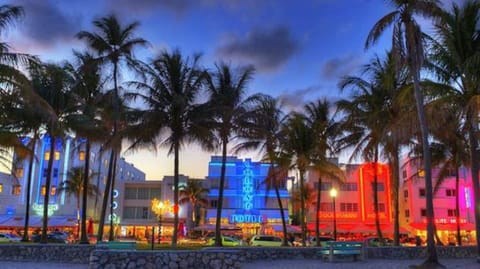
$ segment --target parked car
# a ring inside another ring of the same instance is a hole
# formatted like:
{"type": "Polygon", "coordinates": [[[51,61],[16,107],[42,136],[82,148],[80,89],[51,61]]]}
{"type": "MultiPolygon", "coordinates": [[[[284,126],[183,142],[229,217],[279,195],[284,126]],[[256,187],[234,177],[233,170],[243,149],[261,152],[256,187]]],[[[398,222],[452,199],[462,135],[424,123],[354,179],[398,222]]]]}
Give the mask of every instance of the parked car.
{"type": "Polygon", "coordinates": [[[282,240],[280,237],[269,235],[254,235],[251,239],[250,241],[250,245],[253,246],[261,246],[274,247],[281,246],[282,244],[282,240]]]}
{"type": "MultiPolygon", "coordinates": [[[[237,246],[241,246],[243,245],[243,241],[227,236],[221,236],[222,242],[222,246],[230,246],[232,247],[237,246]]],[[[209,246],[213,246],[215,243],[215,237],[210,237],[207,242],[208,247],[209,246]]]]}
{"type": "MultiPolygon", "coordinates": [[[[327,243],[325,242],[331,241],[335,241],[334,238],[326,236],[319,236],[320,246],[322,247],[326,247],[327,245],[327,243]]],[[[310,240],[309,245],[310,246],[317,246],[316,242],[316,238],[315,236],[310,240]]]]}
{"type": "Polygon", "coordinates": [[[12,234],[4,233],[0,233],[0,242],[18,242],[22,239],[21,238],[12,234]]]}
{"type": "MultiPolygon", "coordinates": [[[[64,239],[61,237],[57,235],[53,234],[47,234],[47,242],[50,243],[60,243],[65,244],[63,243],[68,243],[68,240],[64,239]]],[[[35,242],[40,242],[41,240],[41,235],[33,235],[32,237],[32,241],[35,242]]]]}
{"type": "Polygon", "coordinates": [[[368,237],[364,239],[364,244],[369,247],[389,246],[393,246],[393,239],[387,238],[383,238],[382,237],[383,241],[379,239],[381,238],[375,237],[368,237]]]}

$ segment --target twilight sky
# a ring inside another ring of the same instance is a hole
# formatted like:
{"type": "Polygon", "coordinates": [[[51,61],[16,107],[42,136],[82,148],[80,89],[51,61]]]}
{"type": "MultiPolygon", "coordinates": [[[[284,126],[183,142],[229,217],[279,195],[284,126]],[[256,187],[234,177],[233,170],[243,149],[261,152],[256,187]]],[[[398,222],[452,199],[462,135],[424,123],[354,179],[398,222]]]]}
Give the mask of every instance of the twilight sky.
{"type": "MultiPolygon", "coordinates": [[[[164,49],[178,48],[186,55],[202,53],[202,64],[210,69],[215,61],[223,60],[236,65],[253,64],[257,71],[249,87],[249,94],[260,92],[283,98],[291,110],[300,107],[306,102],[325,97],[333,101],[341,97],[336,85],[340,77],[349,74],[358,74],[358,69],[375,53],[382,56],[390,46],[390,30],[385,35],[375,47],[365,51],[364,44],[367,34],[377,20],[392,10],[385,1],[379,0],[90,0],[6,0],[8,4],[23,5],[26,16],[2,38],[10,44],[13,50],[38,55],[43,61],[58,62],[72,59],[72,49],[82,50],[85,46],[73,36],[81,30],[92,31],[92,20],[115,12],[124,24],[138,20],[141,24],[137,35],[148,40],[152,44],[149,48],[136,51],[135,56],[146,61],[164,49]]],[[[124,155],[126,159],[147,173],[147,179],[160,179],[165,175],[173,175],[173,158],[166,156],[166,151],[162,149],[155,153],[144,150],[124,155]]],[[[212,153],[203,152],[193,145],[187,145],[182,151],[180,162],[180,172],[191,177],[204,178],[207,174],[208,162],[212,153]]],[[[244,156],[257,160],[260,155],[252,153],[244,156]]]]}

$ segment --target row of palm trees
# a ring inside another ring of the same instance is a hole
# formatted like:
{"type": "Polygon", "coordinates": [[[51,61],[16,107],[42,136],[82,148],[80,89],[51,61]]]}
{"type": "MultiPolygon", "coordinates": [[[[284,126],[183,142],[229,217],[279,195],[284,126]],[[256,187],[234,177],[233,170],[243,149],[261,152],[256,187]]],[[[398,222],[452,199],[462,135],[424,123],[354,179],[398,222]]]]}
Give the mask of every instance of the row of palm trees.
{"type": "MultiPolygon", "coordinates": [[[[305,171],[312,166],[320,172],[319,184],[323,178],[342,179],[342,173],[327,160],[347,148],[352,148],[352,158],[358,156],[373,164],[386,159],[391,166],[394,193],[395,241],[398,245],[398,216],[399,156],[404,148],[411,148],[424,162],[428,224],[427,228],[428,262],[438,262],[433,239],[433,188],[430,163],[450,163],[457,168],[462,165],[471,167],[476,205],[480,203],[480,191],[478,181],[478,103],[479,31],[478,27],[479,1],[467,1],[461,6],[453,4],[451,9],[441,9],[435,0],[416,1],[391,0],[394,10],[376,23],[367,38],[366,47],[371,47],[389,25],[393,25],[392,49],[383,57],[376,56],[365,66],[360,77],[344,77],[339,84],[342,90],[352,90],[349,98],[336,103],[337,113],[326,99],[308,103],[302,112],[286,113],[278,99],[262,94],[247,96],[248,83],[252,80],[254,71],[251,67],[236,69],[225,63],[216,64],[213,72],[199,67],[200,56],[185,57],[177,50],[162,53],[148,63],[142,63],[134,57],[134,49],[148,45],[146,40],[136,37],[137,22],[123,26],[114,15],[94,21],[95,31],[81,32],[76,36],[88,44],[89,52],[75,52],[77,63],[61,66],[41,63],[31,56],[10,53],[5,43],[0,43],[0,74],[2,86],[2,148],[21,147],[12,136],[31,135],[31,145],[24,150],[30,153],[40,133],[49,133],[52,148],[55,139],[67,131],[85,139],[87,152],[92,142],[100,142],[110,157],[108,178],[103,198],[98,237],[101,241],[108,202],[115,183],[115,162],[122,150],[122,141],[129,140],[131,148],[166,146],[174,157],[174,204],[179,205],[179,152],[186,143],[197,142],[206,150],[220,149],[223,153],[216,225],[216,245],[221,245],[220,230],[226,157],[230,146],[235,152],[256,149],[264,153],[264,161],[272,163],[267,182],[278,193],[278,183],[285,171],[295,169],[299,171],[300,193],[305,194],[305,171]],[[423,34],[416,20],[417,14],[431,18],[435,29],[433,38],[423,34]],[[140,80],[120,83],[120,67],[130,67],[140,80]],[[28,72],[26,76],[15,67],[14,62],[28,65],[28,72]],[[431,148],[441,149],[445,156],[437,161],[431,148]],[[133,102],[141,102],[142,110],[128,107],[133,102]],[[468,159],[462,150],[466,148],[470,150],[468,159]],[[428,72],[434,80],[422,78],[428,72]]],[[[23,12],[20,7],[2,6],[0,10],[0,25],[4,28],[23,12]]],[[[306,236],[304,195],[300,195],[302,236],[303,243],[306,236]]],[[[179,210],[175,210],[172,245],[176,247],[179,210]]],[[[477,243],[480,238],[480,212],[476,211],[477,243]]],[[[86,216],[82,216],[82,239],[86,239],[85,226],[86,216]]],[[[375,201],[377,232],[381,236],[378,218],[378,206],[375,201]]],[[[89,171],[89,155],[86,151],[85,171],[89,171]]],[[[49,162],[46,186],[50,181],[51,166],[49,162]]],[[[286,227],[284,222],[284,239],[286,243],[286,227]]],[[[279,207],[284,208],[278,196],[279,207]]],[[[86,207],[86,194],[82,205],[86,207]]],[[[43,218],[45,231],[47,218],[43,218]]],[[[44,203],[49,204],[47,194],[44,203]]],[[[84,184],[88,183],[86,172],[84,184]]]]}

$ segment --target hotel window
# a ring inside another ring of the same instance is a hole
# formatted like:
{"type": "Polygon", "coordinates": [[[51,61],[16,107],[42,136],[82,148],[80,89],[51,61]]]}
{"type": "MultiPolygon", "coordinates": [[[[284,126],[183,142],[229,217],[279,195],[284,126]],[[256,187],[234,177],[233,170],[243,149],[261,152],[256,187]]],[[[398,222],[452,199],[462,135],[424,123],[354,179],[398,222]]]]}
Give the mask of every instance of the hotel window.
{"type": "Polygon", "coordinates": [[[456,190],[454,189],[446,189],[446,196],[449,197],[455,197],[456,195],[456,190]]]}
{"type": "Polygon", "coordinates": [[[422,188],[420,189],[419,190],[419,196],[421,197],[425,197],[426,193],[425,195],[425,190],[426,189],[422,188]]]}
{"type": "Polygon", "coordinates": [[[138,188],[126,188],[125,191],[125,199],[136,199],[137,189],[138,188]]]}
{"type": "Polygon", "coordinates": [[[358,190],[357,185],[357,183],[345,183],[340,186],[340,190],[343,191],[356,191],[358,190]]]}
{"type": "Polygon", "coordinates": [[[59,160],[60,158],[60,152],[58,151],[56,151],[54,152],[55,160],[59,160]]]}
{"type": "Polygon", "coordinates": [[[15,172],[15,176],[18,178],[22,178],[24,175],[24,169],[22,168],[17,168],[15,172]]]}
{"type": "Polygon", "coordinates": [[[404,170],[403,169],[402,174],[403,179],[406,179],[407,177],[407,172],[408,171],[404,170]]]}
{"type": "Polygon", "coordinates": [[[321,191],[330,191],[332,188],[332,183],[330,182],[322,182],[321,185],[321,191]]]}
{"type": "Polygon", "coordinates": [[[85,151],[80,151],[79,154],[79,159],[80,161],[84,161],[85,159],[85,151]]]}
{"type": "Polygon", "coordinates": [[[404,214],[405,212],[405,217],[408,218],[410,217],[410,212],[407,208],[407,210],[405,210],[404,214]]]}
{"type": "Polygon", "coordinates": [[[12,193],[13,195],[17,195],[17,196],[21,194],[21,186],[19,185],[14,185],[12,189],[12,193]]]}
{"type": "Polygon", "coordinates": [[[44,159],[48,161],[50,158],[50,152],[48,151],[47,150],[44,154],[44,159]]]}
{"type": "Polygon", "coordinates": [[[107,180],[107,176],[105,174],[103,177],[103,185],[106,185],[107,180]]]}
{"type": "Polygon", "coordinates": [[[358,204],[356,203],[341,203],[340,206],[340,211],[345,212],[358,212],[358,204]]]}
{"type": "Polygon", "coordinates": [[[58,177],[58,168],[54,168],[53,171],[53,177],[58,177]]]}
{"type": "Polygon", "coordinates": [[[426,217],[427,213],[426,209],[421,209],[421,213],[420,211],[422,217],[426,217]]]}
{"type": "Polygon", "coordinates": [[[447,216],[449,217],[453,217],[457,216],[456,211],[455,209],[448,209],[447,212],[447,216]]]}
{"type": "Polygon", "coordinates": [[[44,196],[45,196],[46,192],[46,187],[47,186],[43,185],[41,187],[41,195],[44,196]]]}
{"type": "Polygon", "coordinates": [[[135,217],[135,207],[124,207],[123,214],[123,218],[126,219],[134,219],[135,217]]]}
{"type": "Polygon", "coordinates": [[[108,167],[108,160],[106,159],[104,159],[103,164],[105,168],[108,167]]]}
{"type": "Polygon", "coordinates": [[[4,184],[0,183],[0,193],[3,193],[3,185],[4,184]]]}
{"type": "Polygon", "coordinates": [[[218,200],[211,200],[210,203],[210,207],[213,208],[217,208],[218,204],[218,200]]]}
{"type": "Polygon", "coordinates": [[[385,204],[383,203],[379,203],[378,206],[378,212],[385,212],[385,204]]]}
{"type": "Polygon", "coordinates": [[[321,203],[320,207],[320,211],[331,212],[333,211],[333,203],[321,203]]]}
{"type": "Polygon", "coordinates": [[[424,177],[425,175],[425,173],[423,169],[419,169],[418,171],[417,169],[417,176],[420,177],[424,177]]]}
{"type": "MultiPolygon", "coordinates": [[[[380,192],[384,191],[384,184],[381,182],[377,182],[377,191],[380,192]]],[[[372,190],[374,190],[375,183],[373,181],[371,186],[372,188],[372,190]]]]}
{"type": "Polygon", "coordinates": [[[138,190],[137,199],[142,200],[148,200],[149,198],[149,189],[147,188],[138,188],[138,190]]]}
{"type": "Polygon", "coordinates": [[[404,198],[408,198],[408,190],[404,190],[404,198]]]}
{"type": "Polygon", "coordinates": [[[52,196],[56,195],[57,187],[56,186],[52,186],[51,188],[50,195],[52,196]]]}

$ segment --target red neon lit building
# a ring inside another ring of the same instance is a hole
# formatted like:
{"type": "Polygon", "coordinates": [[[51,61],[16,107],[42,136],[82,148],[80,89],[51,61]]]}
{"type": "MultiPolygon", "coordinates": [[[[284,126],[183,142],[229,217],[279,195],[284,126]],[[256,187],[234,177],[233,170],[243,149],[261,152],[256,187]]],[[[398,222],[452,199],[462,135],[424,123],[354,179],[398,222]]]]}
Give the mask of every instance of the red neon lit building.
{"type": "MultiPolygon", "coordinates": [[[[376,233],[373,189],[374,187],[374,178],[376,173],[377,178],[378,202],[380,226],[382,231],[385,235],[389,235],[393,234],[391,203],[390,177],[388,165],[380,163],[366,163],[359,165],[341,165],[346,174],[346,181],[342,183],[336,182],[322,176],[316,171],[312,169],[307,172],[306,181],[315,191],[318,186],[318,178],[322,177],[321,189],[321,204],[319,213],[320,217],[320,229],[321,233],[331,233],[333,229],[333,201],[328,192],[334,187],[338,192],[335,202],[337,229],[338,233],[353,233],[372,234],[376,233]]],[[[315,216],[316,210],[315,205],[308,207],[307,220],[309,231],[315,231],[315,216]]]]}

